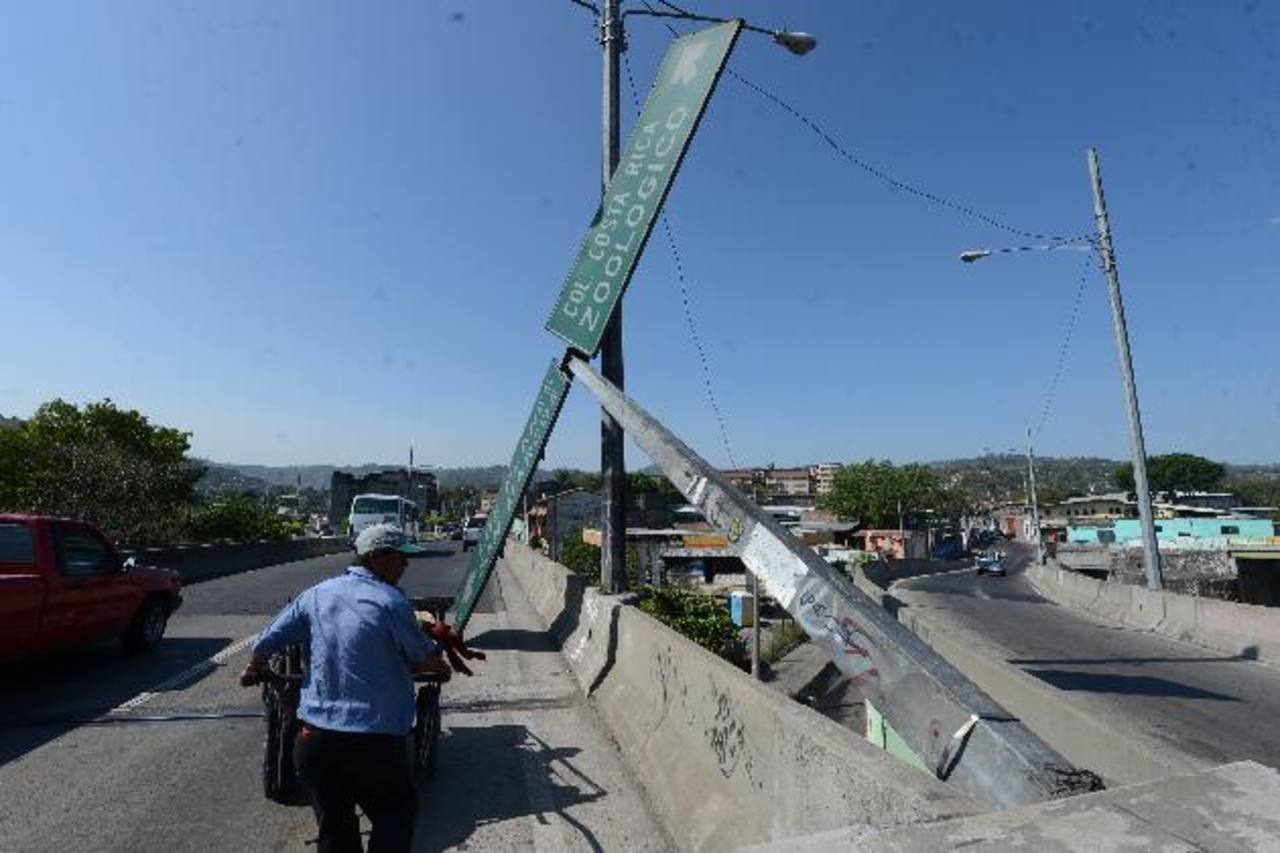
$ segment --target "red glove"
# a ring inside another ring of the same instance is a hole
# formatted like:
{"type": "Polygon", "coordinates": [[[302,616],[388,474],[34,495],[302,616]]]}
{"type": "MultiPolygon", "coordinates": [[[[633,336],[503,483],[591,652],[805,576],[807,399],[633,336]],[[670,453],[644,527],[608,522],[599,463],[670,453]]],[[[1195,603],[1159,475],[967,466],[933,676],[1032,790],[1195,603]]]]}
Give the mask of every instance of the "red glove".
{"type": "Polygon", "coordinates": [[[435,623],[432,627],[430,633],[432,637],[440,646],[448,658],[451,668],[468,676],[474,675],[469,667],[463,662],[463,658],[485,660],[487,656],[482,652],[468,649],[461,634],[455,632],[447,623],[441,621],[435,623]]]}

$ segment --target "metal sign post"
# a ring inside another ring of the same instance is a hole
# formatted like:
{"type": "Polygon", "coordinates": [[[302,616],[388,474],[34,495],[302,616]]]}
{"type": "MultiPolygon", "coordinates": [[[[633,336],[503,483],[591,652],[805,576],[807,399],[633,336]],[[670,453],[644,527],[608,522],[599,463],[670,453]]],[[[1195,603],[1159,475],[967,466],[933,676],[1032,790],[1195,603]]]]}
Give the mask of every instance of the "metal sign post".
{"type": "Polygon", "coordinates": [[[462,631],[472,615],[476,602],[488,579],[508,533],[520,502],[527,489],[569,391],[570,381],[556,362],[552,362],[545,375],[533,407],[506,472],[495,503],[488,516],[482,536],[473,553],[469,567],[456,598],[454,609],[455,629],[462,631]]]}
{"type": "Polygon", "coordinates": [[[811,550],[785,531],[776,521],[638,405],[606,381],[584,360],[571,356],[566,365],[623,426],[626,431],[708,521],[727,534],[730,545],[764,589],[788,611],[811,639],[829,652],[842,673],[858,685],[910,747],[940,779],[949,780],[975,800],[994,807],[1007,808],[1101,788],[1097,775],[1075,768],[956,669],[811,550]]]}

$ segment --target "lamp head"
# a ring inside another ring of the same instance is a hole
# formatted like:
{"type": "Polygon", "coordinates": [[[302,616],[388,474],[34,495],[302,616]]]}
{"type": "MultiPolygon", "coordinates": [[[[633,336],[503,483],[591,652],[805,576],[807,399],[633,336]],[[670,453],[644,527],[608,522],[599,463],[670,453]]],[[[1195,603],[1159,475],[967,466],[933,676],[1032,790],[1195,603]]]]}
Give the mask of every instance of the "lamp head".
{"type": "Polygon", "coordinates": [[[802,56],[813,50],[817,44],[817,40],[814,36],[801,32],[778,31],[773,34],[773,40],[778,44],[784,47],[795,55],[802,56]]]}

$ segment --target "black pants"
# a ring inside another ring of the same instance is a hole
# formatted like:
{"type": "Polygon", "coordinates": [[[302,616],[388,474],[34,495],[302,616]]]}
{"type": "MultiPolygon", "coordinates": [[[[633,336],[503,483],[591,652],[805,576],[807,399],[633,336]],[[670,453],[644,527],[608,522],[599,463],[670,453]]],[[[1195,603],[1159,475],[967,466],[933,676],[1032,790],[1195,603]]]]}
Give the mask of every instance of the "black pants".
{"type": "Polygon", "coordinates": [[[355,734],[319,729],[308,725],[298,734],[294,749],[295,764],[300,778],[310,794],[319,829],[318,853],[355,853],[362,850],[355,807],[359,806],[372,823],[368,853],[401,853],[410,849],[416,816],[417,800],[408,757],[405,737],[376,734],[355,734]]]}

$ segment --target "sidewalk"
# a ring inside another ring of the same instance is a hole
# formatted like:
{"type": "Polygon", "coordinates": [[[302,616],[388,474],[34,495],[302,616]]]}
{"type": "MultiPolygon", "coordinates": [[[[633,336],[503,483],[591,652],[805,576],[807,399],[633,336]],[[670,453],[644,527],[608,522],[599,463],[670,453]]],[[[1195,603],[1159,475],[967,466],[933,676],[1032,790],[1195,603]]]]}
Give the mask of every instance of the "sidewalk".
{"type": "Polygon", "coordinates": [[[495,613],[476,613],[466,632],[471,646],[484,651],[489,659],[474,662],[475,677],[455,676],[442,692],[443,729],[436,777],[425,785],[414,847],[417,851],[458,850],[669,850],[674,848],[612,742],[520,589],[501,564],[489,583],[497,585],[495,613]]]}

